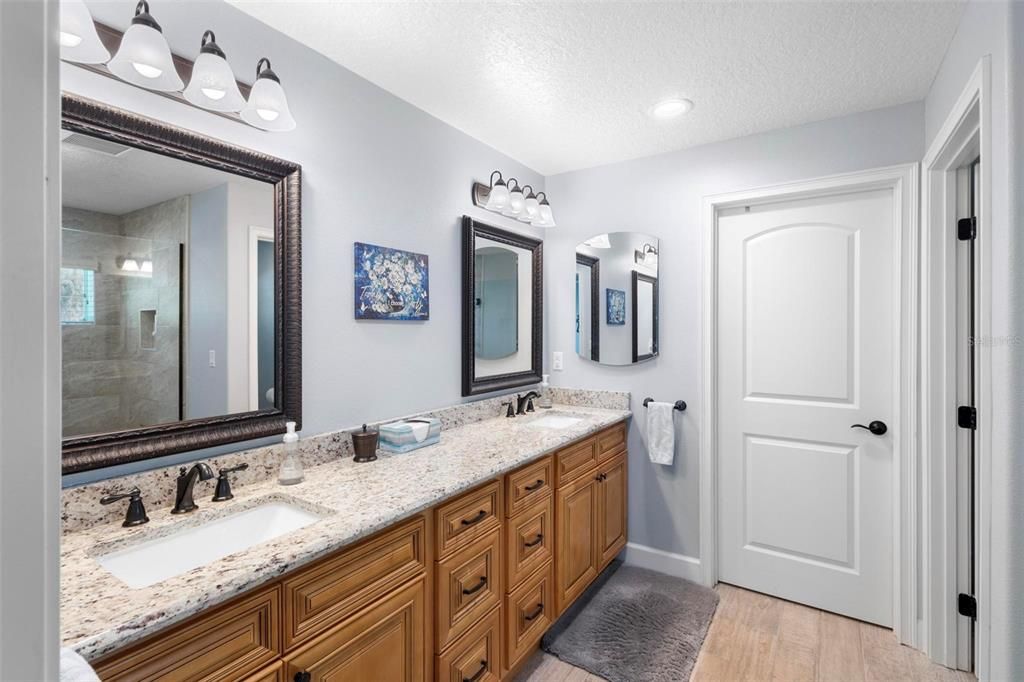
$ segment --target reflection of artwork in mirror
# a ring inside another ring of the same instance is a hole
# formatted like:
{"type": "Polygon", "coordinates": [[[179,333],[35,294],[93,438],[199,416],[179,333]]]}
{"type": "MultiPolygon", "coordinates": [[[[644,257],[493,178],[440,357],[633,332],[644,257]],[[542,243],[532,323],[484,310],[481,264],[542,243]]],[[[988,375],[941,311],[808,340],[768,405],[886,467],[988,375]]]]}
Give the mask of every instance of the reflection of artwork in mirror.
{"type": "Polygon", "coordinates": [[[428,257],[422,254],[356,242],[354,250],[355,288],[355,319],[406,320],[429,320],[429,304],[428,257]]]}
{"type": "Polygon", "coordinates": [[[635,271],[632,274],[632,305],[634,314],[632,320],[632,362],[638,362],[653,358],[658,354],[658,326],[657,322],[658,300],[658,279],[635,271]]]}
{"type": "Polygon", "coordinates": [[[61,303],[63,378],[63,436],[68,437],[105,433],[275,407],[274,236],[272,229],[260,228],[255,249],[249,240],[256,226],[274,226],[274,185],[77,133],[65,134],[62,145],[62,244],[61,303]]]}
{"type": "Polygon", "coordinates": [[[600,335],[599,331],[600,311],[600,259],[577,253],[576,258],[575,303],[576,320],[575,331],[575,351],[582,357],[596,361],[600,360],[600,335]]]}
{"type": "Polygon", "coordinates": [[[463,220],[463,396],[535,383],[540,380],[542,325],[542,244],[540,240],[481,224],[466,216],[463,220]]]}
{"type": "Polygon", "coordinates": [[[476,311],[475,320],[475,355],[476,359],[496,360],[514,355],[519,349],[518,324],[519,255],[509,248],[498,246],[486,246],[477,249],[475,254],[474,285],[476,311]]]}
{"type": "Polygon", "coordinates": [[[624,325],[626,316],[626,304],[625,291],[608,288],[606,291],[606,323],[609,325],[624,325]]]}
{"type": "Polygon", "coordinates": [[[576,246],[575,294],[576,304],[573,318],[576,351],[579,357],[609,365],[626,365],[656,357],[658,345],[657,291],[659,239],[647,234],[632,232],[614,232],[594,235],[576,246]],[[639,297],[634,297],[634,272],[654,282],[641,280],[638,290],[639,297]],[[637,348],[634,354],[634,323],[638,330],[637,348]]]}

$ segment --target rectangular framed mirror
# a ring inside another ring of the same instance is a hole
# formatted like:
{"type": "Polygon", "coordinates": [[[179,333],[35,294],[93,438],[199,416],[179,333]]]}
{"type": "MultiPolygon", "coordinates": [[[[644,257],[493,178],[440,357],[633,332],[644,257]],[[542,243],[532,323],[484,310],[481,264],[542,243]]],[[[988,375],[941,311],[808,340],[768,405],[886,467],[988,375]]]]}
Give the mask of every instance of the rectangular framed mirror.
{"type": "Polygon", "coordinates": [[[62,103],[62,254],[60,292],[62,347],[63,472],[70,473],[283,433],[287,420],[301,424],[301,166],[65,93],[62,103]]]}
{"type": "Polygon", "coordinates": [[[575,351],[581,357],[600,362],[600,335],[599,331],[601,286],[600,281],[600,259],[576,252],[575,304],[575,351]]]}
{"type": "Polygon", "coordinates": [[[542,360],[543,264],[542,241],[480,223],[467,216],[463,220],[463,308],[462,395],[467,396],[541,382],[542,360]]]}

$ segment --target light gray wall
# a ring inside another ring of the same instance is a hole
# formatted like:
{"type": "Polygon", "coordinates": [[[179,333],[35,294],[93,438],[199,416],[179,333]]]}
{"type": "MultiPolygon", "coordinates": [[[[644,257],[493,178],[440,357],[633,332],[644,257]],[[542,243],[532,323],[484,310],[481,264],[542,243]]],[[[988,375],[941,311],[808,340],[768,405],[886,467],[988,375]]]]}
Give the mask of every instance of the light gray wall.
{"type": "Polygon", "coordinates": [[[677,454],[672,468],[650,464],[637,418],[630,427],[630,471],[629,510],[631,542],[674,553],[699,558],[698,481],[701,361],[701,203],[706,195],[920,160],[923,154],[923,106],[914,103],[703,146],[634,161],[549,177],[546,182],[551,198],[558,197],[557,227],[545,241],[549,351],[563,351],[566,370],[552,373],[552,385],[630,391],[640,420],[644,414],[639,402],[646,396],[665,401],[685,400],[690,408],[677,417],[677,454]],[[623,230],[645,232],[660,239],[659,268],[660,358],[634,366],[606,367],[581,359],[573,352],[574,304],[572,284],[575,245],[596,234],[623,230]]]}
{"type": "MultiPolygon", "coordinates": [[[[930,145],[983,56],[989,58],[991,66],[990,94],[991,108],[986,112],[990,149],[991,177],[983,178],[991,193],[991,210],[981,236],[991,243],[991,335],[998,339],[1024,335],[1024,279],[1021,275],[1022,255],[1021,174],[1021,84],[1021,42],[1024,38],[1024,10],[1019,3],[974,1],[967,4],[958,29],[925,101],[926,141],[930,145]]],[[[1020,492],[1024,484],[1024,435],[1020,426],[1024,388],[1024,345],[994,343],[981,345],[981,352],[990,353],[992,368],[991,494],[982,501],[991,504],[991,546],[990,605],[991,665],[987,675],[994,680],[1024,679],[1024,502],[1020,492]]]]}
{"type": "MultiPolygon", "coordinates": [[[[151,7],[174,51],[193,56],[203,29],[213,29],[237,75],[250,81],[258,58],[268,56],[286,91],[299,128],[291,133],[266,133],[69,65],[61,66],[64,89],[231,142],[300,163],[303,167],[303,435],[307,435],[378,419],[460,402],[461,315],[460,218],[466,213],[491,224],[540,236],[541,232],[472,206],[470,192],[473,180],[486,181],[491,171],[498,168],[541,190],[543,177],[222,2],[167,2],[151,7]],[[355,240],[429,254],[431,271],[431,317],[426,323],[355,322],[353,318],[353,244],[355,240]]],[[[133,0],[87,3],[97,20],[123,29],[135,10],[133,0]]],[[[205,454],[193,453],[146,464],[159,467],[205,454]]],[[[67,479],[76,482],[129,470],[123,468],[67,479]]]]}
{"type": "Polygon", "coordinates": [[[191,195],[188,243],[188,318],[186,322],[187,352],[185,389],[186,393],[186,419],[219,415],[228,412],[227,345],[227,247],[228,183],[216,187],[191,195]],[[209,352],[215,352],[216,367],[209,367],[209,352]]]}
{"type": "Polygon", "coordinates": [[[0,680],[58,680],[59,511],[60,451],[60,332],[58,320],[58,290],[60,243],[59,104],[57,39],[57,2],[0,1],[0,558],[0,680]]]}

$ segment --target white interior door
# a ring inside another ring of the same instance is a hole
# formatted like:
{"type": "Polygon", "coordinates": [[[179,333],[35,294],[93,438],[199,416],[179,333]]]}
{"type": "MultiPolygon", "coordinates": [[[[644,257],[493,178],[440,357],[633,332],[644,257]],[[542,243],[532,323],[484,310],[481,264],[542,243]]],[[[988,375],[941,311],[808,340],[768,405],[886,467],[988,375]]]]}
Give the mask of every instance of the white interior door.
{"type": "Polygon", "coordinates": [[[892,429],[896,406],[894,312],[899,287],[894,272],[894,193],[886,188],[735,209],[720,214],[718,236],[718,531],[720,580],[881,625],[892,626],[892,429]],[[852,426],[877,420],[888,425],[883,436],[852,426]]]}

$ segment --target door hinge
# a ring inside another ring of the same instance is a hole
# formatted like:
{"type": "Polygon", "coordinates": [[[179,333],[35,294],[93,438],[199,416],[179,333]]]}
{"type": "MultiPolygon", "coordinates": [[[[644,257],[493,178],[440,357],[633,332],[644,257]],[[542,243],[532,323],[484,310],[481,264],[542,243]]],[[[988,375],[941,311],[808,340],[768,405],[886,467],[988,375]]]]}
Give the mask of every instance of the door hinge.
{"type": "Polygon", "coordinates": [[[977,428],[977,409],[972,406],[959,406],[957,410],[957,422],[959,427],[962,428],[974,430],[977,428]]]}
{"type": "Polygon", "coordinates": [[[959,241],[967,241],[975,239],[977,235],[977,221],[976,217],[970,217],[957,220],[957,236],[959,241]]]}
{"type": "Polygon", "coordinates": [[[969,594],[961,593],[958,596],[957,605],[958,613],[963,616],[973,619],[977,619],[977,601],[975,596],[969,594]]]}

